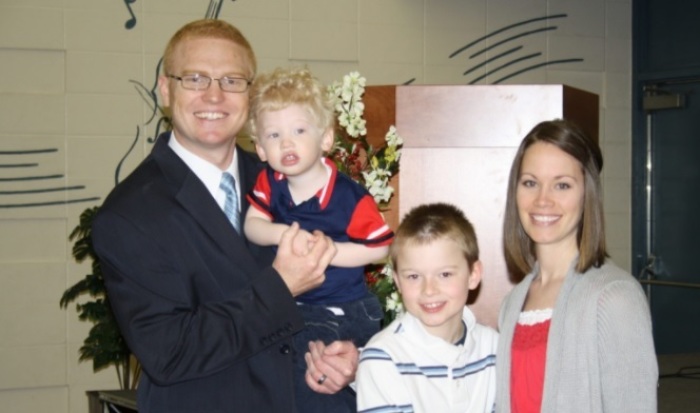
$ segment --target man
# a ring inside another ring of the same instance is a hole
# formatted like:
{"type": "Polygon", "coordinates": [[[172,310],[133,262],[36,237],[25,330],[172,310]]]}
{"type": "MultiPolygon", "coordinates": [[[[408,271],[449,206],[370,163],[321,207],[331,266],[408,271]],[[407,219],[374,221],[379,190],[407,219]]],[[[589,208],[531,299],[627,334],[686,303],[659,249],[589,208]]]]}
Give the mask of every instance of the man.
{"type": "MultiPolygon", "coordinates": [[[[223,21],[207,19],[186,24],[171,39],[164,53],[163,73],[158,81],[164,105],[172,111],[173,131],[160,135],[150,155],[109,194],[93,224],[93,244],[100,259],[112,307],[125,340],[144,368],[138,391],[138,412],[290,412],[293,404],[291,336],[304,326],[293,297],[322,284],[325,268],[335,254],[335,245],[321,233],[316,233],[314,247],[305,257],[294,254],[291,245],[299,229],[295,224],[284,235],[271,265],[263,266],[265,251],[253,249],[239,232],[241,216],[249,206],[241,194],[251,189],[260,166],[253,157],[236,147],[236,138],[248,115],[248,86],[256,71],[255,57],[249,43],[237,29],[223,21]],[[224,171],[234,177],[228,187],[220,186],[224,171]]],[[[340,356],[342,373],[328,366],[328,384],[315,382],[317,391],[331,392],[344,385],[352,374],[340,356]]],[[[351,347],[343,343],[334,343],[337,349],[351,347]]],[[[356,352],[351,348],[351,366],[356,352]]]]}

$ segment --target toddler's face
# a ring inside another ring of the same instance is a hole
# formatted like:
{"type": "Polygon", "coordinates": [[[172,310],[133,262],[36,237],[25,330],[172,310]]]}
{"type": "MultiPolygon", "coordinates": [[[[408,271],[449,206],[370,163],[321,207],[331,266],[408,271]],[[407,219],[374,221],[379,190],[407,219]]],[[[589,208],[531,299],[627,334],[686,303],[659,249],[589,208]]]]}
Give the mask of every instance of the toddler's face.
{"type": "Polygon", "coordinates": [[[332,130],[324,131],[318,127],[315,120],[305,108],[297,104],[293,104],[277,111],[265,111],[259,117],[257,126],[258,134],[256,145],[257,153],[262,160],[267,161],[274,170],[289,176],[298,176],[316,168],[322,168],[318,171],[324,171],[323,166],[319,161],[324,153],[331,149],[333,142],[332,130]]]}

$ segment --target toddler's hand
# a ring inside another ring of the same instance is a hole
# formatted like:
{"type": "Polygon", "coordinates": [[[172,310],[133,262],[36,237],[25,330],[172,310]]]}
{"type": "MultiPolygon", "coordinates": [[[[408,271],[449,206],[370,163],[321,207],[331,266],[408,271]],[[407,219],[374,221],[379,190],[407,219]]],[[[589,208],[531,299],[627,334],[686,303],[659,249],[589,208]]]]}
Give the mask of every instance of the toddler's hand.
{"type": "Polygon", "coordinates": [[[299,256],[306,256],[313,247],[317,240],[316,236],[304,230],[299,230],[298,234],[294,237],[292,245],[292,249],[293,253],[299,256]]]}

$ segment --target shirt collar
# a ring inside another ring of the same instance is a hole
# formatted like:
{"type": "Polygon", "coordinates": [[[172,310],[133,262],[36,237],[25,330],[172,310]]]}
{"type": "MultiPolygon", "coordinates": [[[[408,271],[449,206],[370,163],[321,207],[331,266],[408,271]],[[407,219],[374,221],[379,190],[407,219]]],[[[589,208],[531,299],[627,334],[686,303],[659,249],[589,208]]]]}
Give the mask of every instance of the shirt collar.
{"type": "MultiPolygon", "coordinates": [[[[327,179],[325,185],[314,195],[318,198],[321,209],[325,209],[329,202],[331,196],[333,192],[334,184],[336,180],[337,168],[333,161],[326,157],[322,157],[320,160],[325,167],[327,172],[327,179]]],[[[286,175],[276,171],[274,173],[274,180],[279,181],[286,179],[286,175]]]]}
{"type": "Polygon", "coordinates": [[[216,166],[194,154],[179,143],[172,132],[168,143],[170,147],[185,163],[192,171],[204,184],[207,189],[217,201],[223,201],[225,196],[222,197],[219,187],[223,171],[231,173],[235,179],[236,183],[236,189],[240,198],[240,184],[237,154],[235,145],[231,165],[224,171],[221,170],[216,166]]]}

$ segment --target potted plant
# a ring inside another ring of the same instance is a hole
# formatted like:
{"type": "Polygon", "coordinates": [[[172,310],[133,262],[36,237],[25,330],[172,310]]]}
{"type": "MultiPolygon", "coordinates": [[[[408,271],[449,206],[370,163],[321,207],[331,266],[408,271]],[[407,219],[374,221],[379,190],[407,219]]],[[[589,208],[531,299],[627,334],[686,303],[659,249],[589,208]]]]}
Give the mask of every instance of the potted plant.
{"type": "Polygon", "coordinates": [[[60,300],[60,308],[65,308],[80,297],[84,295],[91,297],[90,301],[76,304],[79,319],[93,323],[91,328],[80,349],[79,361],[92,360],[93,364],[93,370],[98,371],[113,365],[116,369],[121,389],[134,389],[137,385],[140,372],[140,367],[124,340],[114,317],[105,288],[100,262],[93,248],[91,235],[92,223],[99,207],[95,206],[86,209],[81,213],[79,222],[69,236],[69,240],[74,241],[72,249],[72,255],[77,262],[81,263],[87,259],[91,260],[91,272],[64,292],[60,300]]]}

